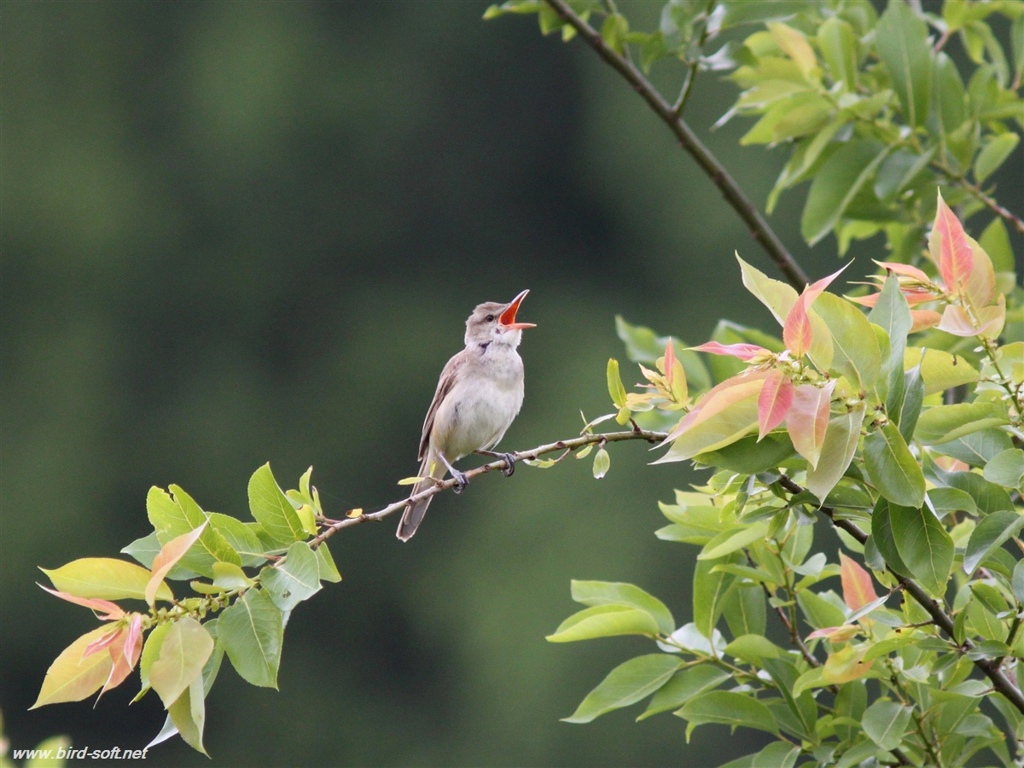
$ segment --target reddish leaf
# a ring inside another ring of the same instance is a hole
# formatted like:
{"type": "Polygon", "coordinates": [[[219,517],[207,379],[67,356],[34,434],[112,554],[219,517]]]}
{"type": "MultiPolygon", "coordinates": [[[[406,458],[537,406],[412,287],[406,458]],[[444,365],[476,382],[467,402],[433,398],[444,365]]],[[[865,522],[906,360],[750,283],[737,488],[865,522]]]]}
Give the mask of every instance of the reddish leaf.
{"type": "Polygon", "coordinates": [[[92,642],[85,648],[82,655],[85,658],[101,650],[105,649],[118,639],[123,630],[123,627],[115,627],[108,632],[92,642]]]}
{"type": "Polygon", "coordinates": [[[918,332],[938,325],[942,317],[938,312],[930,310],[911,310],[912,321],[912,326],[909,333],[918,332]]]}
{"type": "Polygon", "coordinates": [[[969,281],[974,267],[974,257],[965,232],[960,222],[942,198],[941,191],[938,196],[938,204],[932,233],[929,238],[929,254],[936,263],[948,291],[961,296],[969,281]]]}
{"type": "Polygon", "coordinates": [[[806,459],[812,468],[816,466],[821,453],[829,418],[831,394],[835,386],[835,380],[831,380],[823,387],[805,384],[796,387],[791,407],[787,417],[787,426],[789,435],[797,452],[806,459]]]}
{"type": "Polygon", "coordinates": [[[807,287],[802,295],[806,297],[808,309],[813,302],[845,269],[849,267],[852,261],[839,270],[813,283],[807,287]]]}
{"type": "Polygon", "coordinates": [[[845,298],[850,301],[872,309],[876,305],[881,293],[875,293],[862,296],[846,296],[845,298]]]}
{"type": "Polygon", "coordinates": [[[863,631],[858,625],[841,625],[843,626],[829,627],[820,629],[814,631],[807,636],[807,640],[822,638],[828,638],[831,642],[835,643],[848,641],[863,631]]]}
{"type": "Polygon", "coordinates": [[[204,521],[200,526],[167,542],[153,560],[152,575],[145,589],[145,597],[150,606],[154,605],[156,594],[166,575],[196,541],[205,529],[208,521],[204,521]]]}
{"type": "Polygon", "coordinates": [[[138,662],[141,652],[141,645],[139,641],[141,637],[142,614],[134,614],[127,630],[123,632],[123,638],[121,643],[110,646],[109,651],[112,662],[112,667],[105,683],[99,695],[118,686],[127,678],[138,662]]]}
{"type": "Polygon", "coordinates": [[[122,608],[115,603],[105,600],[97,598],[83,598],[64,592],[48,588],[42,585],[38,585],[47,592],[61,599],[93,609],[101,614],[99,617],[103,620],[117,620],[122,618],[125,614],[122,608]]]}
{"type": "Polygon", "coordinates": [[[758,399],[759,440],[776,427],[783,422],[792,404],[795,388],[791,380],[776,369],[768,373],[758,399]]]}
{"type": "Polygon", "coordinates": [[[856,611],[878,598],[874,589],[870,574],[854,560],[841,553],[840,557],[841,565],[841,579],[844,602],[852,611],[856,611]]]}
{"type": "Polygon", "coordinates": [[[924,284],[932,284],[931,278],[919,268],[909,265],[900,263],[875,261],[875,263],[886,270],[902,276],[910,277],[924,284]]]}
{"type": "Polygon", "coordinates": [[[674,346],[673,342],[670,338],[666,345],[663,366],[664,376],[669,389],[671,389],[673,381],[675,359],[674,346]]]}
{"type": "Polygon", "coordinates": [[[811,345],[812,339],[812,330],[809,315],[808,317],[806,294],[799,297],[786,317],[783,328],[783,340],[786,347],[795,358],[802,358],[811,345]]]}
{"type": "Polygon", "coordinates": [[[739,358],[744,361],[748,361],[758,355],[765,353],[771,354],[766,349],[753,344],[743,343],[739,343],[724,345],[718,342],[711,341],[690,349],[697,351],[701,351],[721,355],[727,355],[739,358]]]}

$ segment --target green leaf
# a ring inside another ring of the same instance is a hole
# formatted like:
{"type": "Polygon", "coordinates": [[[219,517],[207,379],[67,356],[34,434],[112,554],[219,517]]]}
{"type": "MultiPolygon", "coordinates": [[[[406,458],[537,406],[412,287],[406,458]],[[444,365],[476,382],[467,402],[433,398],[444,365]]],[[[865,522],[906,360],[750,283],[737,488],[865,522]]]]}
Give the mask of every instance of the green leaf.
{"type": "Polygon", "coordinates": [[[861,721],[864,731],[873,742],[884,749],[892,750],[900,746],[911,716],[912,710],[895,702],[883,699],[874,702],[864,713],[861,721]]]}
{"type": "Polygon", "coordinates": [[[721,533],[710,540],[698,556],[697,560],[710,560],[719,558],[742,549],[752,542],[765,539],[768,528],[768,523],[763,521],[747,526],[737,526],[721,533]]]}
{"type": "Polygon", "coordinates": [[[149,667],[148,682],[160,697],[167,709],[177,700],[201,673],[214,648],[214,640],[202,625],[194,619],[186,616],[171,624],[158,646],[158,654],[149,667]]]}
{"type": "Polygon", "coordinates": [[[610,467],[610,456],[607,450],[602,447],[595,454],[593,465],[593,475],[595,479],[603,479],[610,467]]]}
{"type": "Polygon", "coordinates": [[[263,554],[265,548],[252,528],[255,524],[247,524],[232,516],[214,512],[209,512],[208,517],[211,525],[238,554],[241,559],[240,565],[247,567],[258,566],[266,560],[263,554]]]}
{"type": "Polygon", "coordinates": [[[1018,449],[1007,449],[994,456],[984,468],[983,475],[988,481],[1009,489],[1020,490],[1024,479],[1024,450],[1018,449]]]}
{"type": "Polygon", "coordinates": [[[631,659],[614,668],[601,683],[588,694],[573,714],[562,721],[573,723],[587,723],[610,711],[631,705],[650,695],[667,683],[683,663],[675,656],[660,653],[645,655],[631,659]]]}
{"type": "Polygon", "coordinates": [[[774,717],[766,706],[751,695],[742,693],[721,691],[711,691],[695,697],[674,713],[688,721],[688,734],[697,726],[709,723],[715,723],[752,728],[778,735],[778,727],[774,717]]]}
{"type": "Polygon", "coordinates": [[[249,504],[252,514],[271,538],[278,542],[288,544],[305,538],[305,532],[294,508],[274,479],[269,462],[258,469],[252,476],[248,485],[249,504]]]}
{"type": "Polygon", "coordinates": [[[203,745],[202,740],[205,721],[205,706],[202,676],[197,676],[188,687],[168,709],[168,717],[184,741],[190,746],[203,754],[207,754],[203,745]]]}
{"type": "Polygon", "coordinates": [[[893,503],[910,507],[918,507],[924,502],[925,480],[920,465],[911,453],[906,442],[896,426],[892,422],[888,422],[871,432],[864,441],[864,453],[865,467],[878,491],[887,499],[893,503]]]}
{"type": "Polygon", "coordinates": [[[571,580],[571,595],[573,600],[585,605],[594,606],[617,604],[637,608],[649,614],[660,631],[669,634],[676,628],[676,623],[671,613],[664,603],[637,586],[627,583],[571,580]]]}
{"type": "Polygon", "coordinates": [[[816,466],[807,470],[806,487],[823,503],[849,467],[859,442],[861,429],[866,409],[866,403],[860,401],[854,409],[831,418],[827,427],[821,452],[816,466]]]}
{"type": "Polygon", "coordinates": [[[925,395],[941,392],[951,388],[978,381],[979,374],[964,357],[943,351],[930,348],[919,348],[915,349],[907,349],[904,358],[904,368],[908,370],[920,365],[925,387],[925,395]]]}
{"type": "Polygon", "coordinates": [[[933,595],[944,595],[954,558],[954,543],[945,529],[929,510],[891,504],[889,509],[893,537],[900,557],[912,576],[933,595]]]}
{"type": "Polygon", "coordinates": [[[903,1],[889,2],[886,10],[880,18],[876,30],[876,48],[891,77],[908,123],[915,127],[923,125],[928,116],[932,76],[932,55],[926,23],[903,1]]]}
{"type": "Polygon", "coordinates": [[[754,474],[778,467],[796,453],[791,441],[785,432],[772,432],[759,441],[756,434],[746,436],[728,445],[715,450],[702,452],[692,458],[696,464],[724,469],[743,474],[754,474]]]}
{"type": "Polygon", "coordinates": [[[875,141],[856,139],[843,145],[826,160],[813,178],[808,194],[801,220],[801,234],[809,244],[814,245],[831,231],[864,185],[873,175],[878,166],[888,154],[889,148],[875,141]]]}
{"type": "Polygon", "coordinates": [[[731,675],[728,671],[706,664],[676,671],[668,681],[655,693],[644,712],[638,717],[638,721],[659,713],[678,708],[694,697],[706,691],[714,689],[727,680],[731,679],[731,675]]]}
{"type": "Polygon", "coordinates": [[[693,618],[697,629],[704,637],[710,639],[724,607],[725,596],[736,578],[734,574],[714,570],[716,565],[723,563],[740,562],[741,556],[736,552],[718,560],[699,560],[694,573],[693,588],[693,618]]]}
{"type": "MultiPolygon", "coordinates": [[[[52,570],[40,568],[49,578],[55,589],[78,597],[114,600],[130,598],[144,600],[145,590],[151,576],[150,571],[132,563],[110,558],[82,558],[52,570]]],[[[171,591],[165,584],[156,593],[157,598],[168,601],[174,600],[171,591]]]]}
{"type": "Polygon", "coordinates": [[[869,321],[883,329],[889,340],[889,356],[883,363],[882,372],[888,379],[888,390],[891,394],[903,382],[904,372],[904,356],[907,338],[913,323],[908,303],[900,290],[898,278],[891,273],[886,279],[875,305],[868,315],[869,321]]]}
{"type": "Polygon", "coordinates": [[[554,633],[545,637],[550,642],[573,642],[583,640],[624,635],[641,635],[653,637],[659,633],[659,627],[649,612],[623,604],[602,604],[585,609],[574,614],[561,623],[554,633]]]}
{"type": "MultiPolygon", "coordinates": [[[[165,544],[202,526],[208,521],[208,515],[181,487],[171,484],[169,493],[157,487],[152,487],[147,496],[147,513],[161,543],[165,544]]],[[[220,561],[241,565],[241,559],[224,537],[208,525],[203,531],[196,545],[179,561],[178,566],[185,571],[192,571],[208,577],[212,576],[212,563],[220,561]]]]}
{"type": "Polygon", "coordinates": [[[304,541],[296,541],[289,548],[284,562],[264,568],[260,574],[260,582],[280,611],[288,611],[320,590],[318,561],[316,555],[304,541]]]}
{"type": "Polygon", "coordinates": [[[1011,131],[994,137],[985,144],[977,156],[974,166],[974,173],[976,181],[980,184],[1001,166],[1016,147],[1019,142],[1019,136],[1011,131]]]}
{"type": "Polygon", "coordinates": [[[857,91],[858,75],[858,49],[857,37],[851,25],[836,16],[825,20],[817,30],[817,40],[833,81],[844,85],[846,91],[853,93],[857,91]]]}
{"type": "Polygon", "coordinates": [[[762,635],[748,634],[739,636],[726,647],[725,654],[733,657],[740,661],[760,667],[764,667],[765,660],[777,658],[785,654],[783,650],[762,635]]]}
{"type": "Polygon", "coordinates": [[[984,514],[990,514],[1000,511],[1015,511],[1015,506],[1008,492],[1001,486],[991,483],[979,474],[972,472],[957,472],[945,475],[945,481],[948,486],[962,490],[969,494],[974,500],[979,511],[984,514]]]}
{"type": "Polygon", "coordinates": [[[224,648],[232,664],[242,678],[253,685],[277,688],[277,676],[283,639],[283,615],[265,591],[250,589],[232,605],[223,611],[218,621],[218,641],[224,648]]]}
{"type": "Polygon", "coordinates": [[[720,768],[793,768],[801,754],[801,749],[787,741],[773,741],[758,752],[729,762],[718,767],[720,768]]]}
{"type": "Polygon", "coordinates": [[[832,367],[851,381],[857,383],[862,390],[871,390],[875,385],[881,372],[882,360],[881,351],[869,320],[855,304],[834,294],[825,292],[814,302],[814,310],[825,323],[832,335],[833,349],[832,367]]]}
{"type": "Polygon", "coordinates": [[[996,455],[1001,452],[1012,448],[1012,440],[1006,432],[997,428],[988,428],[961,436],[949,442],[937,444],[931,447],[938,453],[958,459],[972,466],[983,467],[996,455]]]}
{"type": "MultiPolygon", "coordinates": [[[[905,441],[909,442],[913,437],[919,419],[924,398],[924,385],[919,366],[905,373],[902,391],[902,396],[896,409],[889,411],[890,418],[897,423],[899,430],[905,441]]],[[[887,399],[887,410],[890,405],[887,399]]]]}
{"type": "Polygon", "coordinates": [[[36,700],[30,709],[34,709],[49,704],[73,701],[80,701],[100,689],[108,678],[112,668],[112,662],[109,654],[103,651],[86,656],[82,655],[90,644],[98,640],[111,631],[109,626],[104,625],[79,637],[60,653],[48,669],[36,700]]]}
{"type": "Polygon", "coordinates": [[[970,537],[964,556],[963,569],[969,576],[973,576],[975,571],[992,551],[1000,547],[1008,540],[1018,534],[1024,524],[1024,516],[1012,511],[997,511],[982,518],[975,528],[970,537]]]}
{"type": "Polygon", "coordinates": [[[326,581],[329,583],[337,583],[341,581],[342,577],[336,566],[332,556],[325,541],[317,547],[316,552],[318,563],[318,574],[321,581],[326,581]]]}
{"type": "Polygon", "coordinates": [[[757,635],[763,635],[766,630],[766,598],[764,590],[760,585],[754,586],[747,586],[735,581],[723,600],[723,615],[726,620],[730,631],[734,637],[739,637],[753,633],[757,635]]]}
{"type": "Polygon", "coordinates": [[[982,402],[934,406],[925,410],[920,416],[914,436],[925,445],[931,445],[948,442],[983,429],[1008,424],[1009,420],[1005,406],[999,403],[982,402]]]}
{"type": "Polygon", "coordinates": [[[621,408],[626,406],[626,392],[620,376],[619,365],[618,361],[614,358],[610,358],[608,362],[606,372],[608,391],[613,402],[616,407],[621,408]]]}

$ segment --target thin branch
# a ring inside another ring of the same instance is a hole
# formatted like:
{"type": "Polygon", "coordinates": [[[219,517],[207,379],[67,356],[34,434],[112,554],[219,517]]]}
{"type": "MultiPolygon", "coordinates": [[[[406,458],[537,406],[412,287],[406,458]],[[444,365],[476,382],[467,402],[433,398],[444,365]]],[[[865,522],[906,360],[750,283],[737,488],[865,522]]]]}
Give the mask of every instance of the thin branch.
{"type": "MultiPolygon", "coordinates": [[[[589,445],[632,440],[642,440],[653,443],[662,441],[667,437],[667,433],[636,428],[629,431],[602,434],[598,433],[587,434],[570,440],[561,440],[528,450],[514,452],[510,454],[514,461],[533,460],[543,455],[557,451],[572,451],[589,445]]],[[[452,488],[458,483],[452,478],[438,483],[432,487],[370,513],[364,513],[340,520],[330,521],[309,544],[314,548],[335,534],[339,530],[366,522],[378,521],[404,508],[410,500],[415,501],[427,498],[452,488]]],[[[467,480],[492,471],[508,469],[509,462],[503,458],[464,472],[467,480]]]]}
{"type": "Polygon", "coordinates": [[[697,162],[748,227],[753,238],[758,241],[786,278],[799,291],[808,284],[808,277],[771,227],[717,158],[704,146],[691,128],[674,110],[634,64],[607,45],[599,33],[585,21],[563,0],[544,0],[560,18],[575,29],[580,38],[625,79],[675,135],[681,145],[697,162]]]}
{"type": "MultiPolygon", "coordinates": [[[[939,602],[933,598],[914,580],[895,573],[891,568],[887,569],[899,580],[901,587],[932,617],[932,622],[956,643],[953,620],[943,609],[939,602]]],[[[1024,714],[1024,694],[1004,673],[998,660],[981,658],[973,660],[974,665],[989,678],[995,690],[1003,694],[1015,708],[1024,714]]],[[[829,518],[834,526],[848,533],[861,544],[867,543],[868,535],[850,520],[836,517],[832,508],[823,505],[818,509],[829,518]]],[[[783,474],[779,482],[787,490],[794,494],[799,493],[805,489],[783,474]]],[[[965,640],[963,644],[957,644],[965,652],[971,650],[974,644],[969,640],[965,640]]]]}

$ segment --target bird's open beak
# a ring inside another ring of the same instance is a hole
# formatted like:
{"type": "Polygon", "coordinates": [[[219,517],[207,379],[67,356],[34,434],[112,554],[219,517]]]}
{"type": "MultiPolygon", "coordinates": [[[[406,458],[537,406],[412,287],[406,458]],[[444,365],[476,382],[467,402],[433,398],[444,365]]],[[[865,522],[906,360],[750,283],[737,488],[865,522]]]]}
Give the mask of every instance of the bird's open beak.
{"type": "Polygon", "coordinates": [[[503,326],[509,329],[521,329],[537,327],[532,323],[515,322],[516,315],[520,304],[525,297],[529,292],[529,290],[525,290],[516,296],[499,317],[499,323],[503,326]]]}

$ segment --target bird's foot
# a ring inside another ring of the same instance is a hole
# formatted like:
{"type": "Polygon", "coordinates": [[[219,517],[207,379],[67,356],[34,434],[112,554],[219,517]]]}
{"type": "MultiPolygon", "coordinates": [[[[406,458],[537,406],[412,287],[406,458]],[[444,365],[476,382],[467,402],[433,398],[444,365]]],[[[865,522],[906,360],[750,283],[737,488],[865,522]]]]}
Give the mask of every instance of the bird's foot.
{"type": "Polygon", "coordinates": [[[501,470],[503,475],[507,477],[511,476],[515,470],[516,458],[510,453],[504,453],[500,455],[507,462],[507,466],[501,470]]]}
{"type": "Polygon", "coordinates": [[[503,453],[483,449],[475,451],[477,454],[489,457],[503,459],[506,463],[506,467],[501,470],[503,475],[507,477],[514,473],[516,459],[512,453],[503,453]]]}
{"type": "Polygon", "coordinates": [[[453,487],[453,493],[460,494],[468,484],[468,479],[464,473],[453,468],[451,468],[451,474],[456,483],[453,487]]]}

